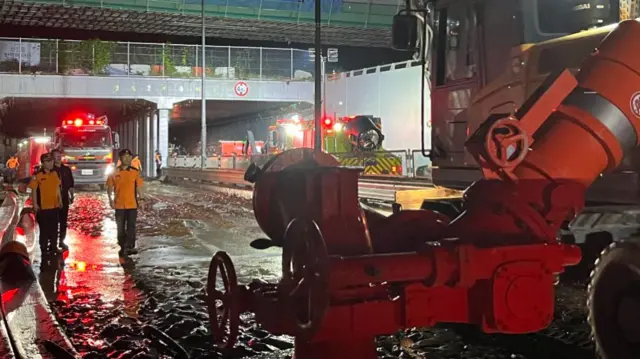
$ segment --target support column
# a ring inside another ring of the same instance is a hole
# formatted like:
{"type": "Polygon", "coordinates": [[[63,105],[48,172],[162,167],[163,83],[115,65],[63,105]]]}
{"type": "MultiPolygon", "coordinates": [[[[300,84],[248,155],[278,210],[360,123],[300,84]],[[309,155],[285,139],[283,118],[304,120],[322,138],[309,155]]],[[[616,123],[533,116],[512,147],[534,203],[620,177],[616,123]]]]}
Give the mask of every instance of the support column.
{"type": "Polygon", "coordinates": [[[124,150],[124,148],[128,148],[128,135],[127,131],[126,122],[125,122],[121,124],[120,129],[121,146],[124,150]]]}
{"type": "Polygon", "coordinates": [[[155,150],[159,151],[162,157],[162,167],[166,169],[167,163],[167,159],[169,155],[169,126],[170,112],[176,102],[173,98],[162,98],[156,101],[157,105],[156,119],[153,133],[155,134],[154,142],[155,150]]]}
{"type": "Polygon", "coordinates": [[[140,115],[138,115],[134,121],[134,128],[135,152],[139,157],[139,152],[141,147],[140,144],[140,115]]]}
{"type": "Polygon", "coordinates": [[[131,149],[131,130],[130,126],[131,120],[128,120],[125,124],[126,142],[126,149],[127,147],[130,151],[131,149]]]}
{"type": "Polygon", "coordinates": [[[144,172],[147,177],[152,175],[151,170],[152,166],[153,150],[153,145],[151,133],[152,133],[152,120],[153,114],[148,112],[145,116],[144,135],[144,172]]]}
{"type": "Polygon", "coordinates": [[[167,164],[167,160],[169,153],[169,123],[170,109],[158,109],[159,116],[158,131],[158,147],[162,157],[162,167],[166,168],[167,164]]]}
{"type": "Polygon", "coordinates": [[[159,122],[158,119],[159,115],[157,110],[156,110],[153,115],[152,136],[153,142],[152,146],[153,150],[153,154],[155,154],[155,151],[158,150],[158,139],[159,141],[158,134],[158,126],[159,122]]]}
{"type": "Polygon", "coordinates": [[[128,122],[129,136],[129,148],[135,155],[135,145],[136,141],[135,136],[135,118],[133,118],[128,122]]]}

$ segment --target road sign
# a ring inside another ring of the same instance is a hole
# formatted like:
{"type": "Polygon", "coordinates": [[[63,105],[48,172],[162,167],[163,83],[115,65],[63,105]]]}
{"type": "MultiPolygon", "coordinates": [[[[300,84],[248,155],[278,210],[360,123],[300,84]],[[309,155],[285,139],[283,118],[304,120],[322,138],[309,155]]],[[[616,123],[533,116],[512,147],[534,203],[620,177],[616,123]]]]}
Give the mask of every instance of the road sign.
{"type": "Polygon", "coordinates": [[[241,82],[237,82],[234,87],[234,91],[237,96],[243,97],[247,95],[249,91],[249,88],[246,82],[240,81],[241,82]]]}
{"type": "Polygon", "coordinates": [[[330,62],[338,62],[338,49],[336,48],[328,48],[327,51],[327,61],[330,62]]]}

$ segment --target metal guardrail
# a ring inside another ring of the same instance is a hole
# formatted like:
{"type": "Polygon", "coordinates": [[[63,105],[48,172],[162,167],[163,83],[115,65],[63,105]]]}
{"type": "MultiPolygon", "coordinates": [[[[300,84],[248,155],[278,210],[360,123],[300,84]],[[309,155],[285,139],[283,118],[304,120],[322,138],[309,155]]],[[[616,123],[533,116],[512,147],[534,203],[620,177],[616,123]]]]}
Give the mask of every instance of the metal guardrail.
{"type": "MultiPolygon", "coordinates": [[[[383,202],[392,203],[397,201],[396,194],[400,191],[426,189],[435,188],[430,182],[423,180],[414,180],[410,181],[387,178],[386,179],[361,177],[358,188],[360,198],[383,202]]],[[[229,185],[237,187],[252,188],[253,184],[244,181],[244,171],[240,170],[193,169],[181,168],[165,168],[164,173],[169,180],[188,181],[193,181],[203,183],[229,185]]]]}
{"type": "MultiPolygon", "coordinates": [[[[429,158],[422,155],[421,150],[393,150],[388,151],[373,152],[369,154],[357,153],[337,153],[333,154],[336,158],[341,159],[344,166],[358,168],[367,167],[369,161],[376,158],[376,156],[384,156],[388,158],[394,157],[397,158],[402,171],[400,175],[385,175],[381,176],[375,173],[366,174],[373,171],[365,171],[365,177],[375,177],[382,181],[385,177],[395,180],[400,179],[418,179],[422,181],[431,181],[431,162],[429,158]]],[[[260,154],[251,156],[214,156],[207,158],[205,169],[246,170],[252,162],[261,165],[274,155],[266,155],[260,154]]],[[[200,156],[176,156],[167,159],[167,166],[170,168],[200,169],[201,163],[200,156]]]]}
{"type": "MultiPolygon", "coordinates": [[[[199,78],[202,73],[202,45],[188,45],[127,42],[113,42],[94,40],[81,41],[22,38],[0,38],[0,73],[36,74],[119,76],[133,77],[138,76],[148,76],[182,78],[199,78]]],[[[206,75],[209,79],[303,81],[313,80],[314,67],[308,50],[259,47],[206,46],[205,61],[206,75]]]]}

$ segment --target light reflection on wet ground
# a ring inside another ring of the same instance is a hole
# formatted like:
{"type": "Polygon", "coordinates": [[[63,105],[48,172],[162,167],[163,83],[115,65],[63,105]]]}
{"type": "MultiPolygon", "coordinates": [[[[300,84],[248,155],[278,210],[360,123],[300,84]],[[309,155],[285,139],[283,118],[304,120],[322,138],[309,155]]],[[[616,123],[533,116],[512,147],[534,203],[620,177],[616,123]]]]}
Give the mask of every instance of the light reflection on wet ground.
{"type": "MultiPolygon", "coordinates": [[[[118,257],[118,249],[112,211],[106,207],[106,195],[95,192],[79,193],[70,215],[70,230],[66,241],[71,249],[64,256],[37,258],[34,262],[42,286],[59,320],[78,349],[88,357],[155,357],[172,357],[177,353],[164,343],[160,343],[142,329],[146,325],[151,325],[183,344],[192,357],[217,357],[210,340],[205,302],[204,285],[211,256],[218,250],[225,250],[231,255],[237,266],[239,281],[244,282],[256,277],[277,278],[281,253],[277,250],[256,251],[247,244],[261,233],[247,208],[240,208],[224,197],[209,198],[203,197],[186,202],[193,193],[173,187],[155,186],[150,191],[152,207],[139,215],[140,232],[137,244],[140,253],[126,261],[118,257]],[[179,237],[156,234],[158,226],[164,231],[183,234],[179,237]],[[179,217],[181,212],[185,213],[184,219],[179,217]]],[[[231,357],[258,354],[249,348],[239,347],[231,357]]],[[[249,317],[246,323],[248,330],[253,326],[249,317]]],[[[246,337],[244,342],[249,342],[252,337],[246,337]]],[[[285,347],[290,347],[290,343],[285,341],[285,347]]]]}

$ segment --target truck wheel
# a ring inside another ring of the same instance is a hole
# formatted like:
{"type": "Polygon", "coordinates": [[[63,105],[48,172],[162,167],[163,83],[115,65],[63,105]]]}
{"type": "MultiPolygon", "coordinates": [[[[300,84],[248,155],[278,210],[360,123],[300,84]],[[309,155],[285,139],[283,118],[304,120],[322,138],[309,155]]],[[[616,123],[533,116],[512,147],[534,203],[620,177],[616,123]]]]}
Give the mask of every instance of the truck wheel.
{"type": "Polygon", "coordinates": [[[597,351],[602,359],[631,359],[640,358],[640,294],[640,244],[632,242],[612,243],[602,254],[598,260],[592,273],[588,296],[589,322],[595,342],[597,351]]]}

